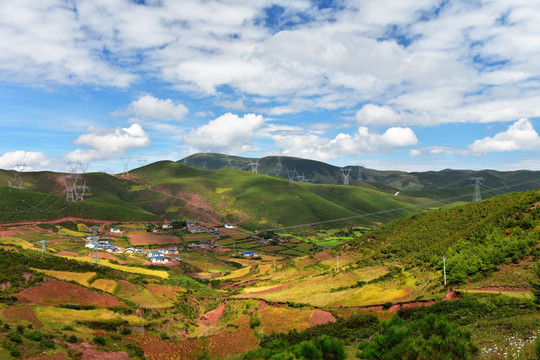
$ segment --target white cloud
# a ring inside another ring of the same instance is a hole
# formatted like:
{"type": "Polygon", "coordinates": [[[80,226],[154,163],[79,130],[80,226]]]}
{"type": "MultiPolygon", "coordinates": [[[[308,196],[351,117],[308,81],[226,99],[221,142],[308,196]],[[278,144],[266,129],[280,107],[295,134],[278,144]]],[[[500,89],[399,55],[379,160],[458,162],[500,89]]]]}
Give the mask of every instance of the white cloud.
{"type": "Polygon", "coordinates": [[[540,149],[540,137],[533,127],[531,122],[527,119],[520,119],[508,127],[508,129],[504,132],[499,133],[492,137],[486,137],[476,141],[469,146],[470,151],[475,154],[483,154],[491,152],[500,152],[524,150],[540,149]]]}
{"type": "Polygon", "coordinates": [[[325,161],[345,156],[360,156],[389,150],[398,147],[404,147],[414,145],[418,143],[418,139],[412,129],[408,128],[393,127],[388,129],[382,134],[373,133],[367,127],[361,126],[354,134],[339,133],[332,139],[314,133],[304,134],[300,134],[299,129],[292,129],[289,131],[284,127],[276,129],[265,130],[265,134],[274,139],[276,147],[285,149],[283,153],[285,155],[295,156],[325,161]]]}
{"type": "MultiPolygon", "coordinates": [[[[343,1],[335,9],[320,11],[312,1],[236,1],[232,2],[187,0],[181,2],[163,1],[143,5],[128,1],[102,1],[22,0],[0,3],[0,76],[39,85],[64,84],[88,84],[128,86],[138,79],[164,81],[176,89],[216,97],[216,103],[252,112],[251,103],[265,103],[265,113],[279,115],[322,109],[351,109],[367,103],[356,115],[362,124],[389,126],[434,125],[443,123],[513,121],[519,118],[540,116],[537,104],[540,97],[539,71],[540,55],[540,3],[526,0],[510,2],[502,0],[481,2],[424,0],[412,1],[387,0],[343,1]],[[284,28],[265,27],[265,10],[274,3],[284,7],[282,18],[273,19],[284,28]],[[230,104],[230,99],[241,99],[230,104]]],[[[148,96],[131,104],[133,114],[139,118],[182,119],[188,110],[182,105],[148,96]]]]}
{"type": "Polygon", "coordinates": [[[127,150],[136,148],[145,147],[150,144],[150,139],[139,124],[133,124],[128,128],[100,129],[92,127],[88,129],[88,133],[80,136],[74,141],[74,144],[81,145],[86,145],[88,149],[78,149],[66,155],[66,158],[72,161],[82,161],[86,162],[91,161],[109,159],[118,156],[122,156],[127,150]]]}
{"type": "Polygon", "coordinates": [[[0,155],[0,169],[14,169],[20,171],[30,171],[39,169],[43,169],[50,165],[51,163],[47,158],[45,154],[41,152],[31,152],[20,150],[19,151],[9,152],[0,155]]]}
{"type": "Polygon", "coordinates": [[[146,119],[169,120],[182,120],[188,112],[187,107],[180,103],[175,103],[170,99],[159,99],[150,95],[145,95],[128,105],[125,110],[113,113],[113,115],[132,115],[140,119],[146,120],[146,119]]]}
{"type": "Polygon", "coordinates": [[[257,130],[261,128],[265,121],[261,115],[247,114],[242,117],[231,113],[227,113],[196,129],[191,130],[188,134],[183,137],[182,143],[189,146],[198,151],[206,152],[208,151],[223,152],[231,154],[239,153],[253,148],[252,143],[252,138],[257,130]]]}

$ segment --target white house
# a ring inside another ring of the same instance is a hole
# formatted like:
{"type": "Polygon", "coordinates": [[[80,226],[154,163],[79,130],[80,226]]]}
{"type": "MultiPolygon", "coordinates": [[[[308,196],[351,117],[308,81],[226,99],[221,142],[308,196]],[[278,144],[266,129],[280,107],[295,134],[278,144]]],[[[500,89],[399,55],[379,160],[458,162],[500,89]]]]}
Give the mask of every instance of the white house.
{"type": "Polygon", "coordinates": [[[153,263],[168,263],[169,261],[168,259],[163,256],[154,256],[150,258],[150,261],[153,263]]]}

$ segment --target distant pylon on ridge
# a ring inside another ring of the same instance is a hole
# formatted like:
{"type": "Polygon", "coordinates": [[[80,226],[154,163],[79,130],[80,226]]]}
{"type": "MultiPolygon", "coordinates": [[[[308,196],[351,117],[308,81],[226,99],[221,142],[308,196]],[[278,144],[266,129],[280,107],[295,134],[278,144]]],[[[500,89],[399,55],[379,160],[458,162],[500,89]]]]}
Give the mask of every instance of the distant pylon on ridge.
{"type": "Polygon", "coordinates": [[[131,159],[130,157],[121,157],[121,158],[123,162],[124,167],[123,169],[122,176],[128,175],[129,173],[129,163],[131,159]]]}
{"type": "Polygon", "coordinates": [[[254,163],[251,159],[249,163],[249,164],[251,168],[251,172],[254,173],[258,173],[258,165],[259,167],[258,159],[256,159],[254,163]]]}
{"type": "Polygon", "coordinates": [[[481,191],[480,186],[483,185],[484,179],[485,181],[484,177],[471,177],[468,179],[475,182],[475,189],[473,195],[473,202],[478,202],[482,200],[481,197],[481,191]]]}
{"type": "Polygon", "coordinates": [[[294,187],[294,180],[296,176],[296,169],[292,170],[287,170],[287,174],[289,179],[289,185],[290,187],[294,187]]]}
{"type": "Polygon", "coordinates": [[[352,169],[350,168],[340,168],[340,172],[343,177],[343,185],[349,186],[349,177],[352,169]]]}

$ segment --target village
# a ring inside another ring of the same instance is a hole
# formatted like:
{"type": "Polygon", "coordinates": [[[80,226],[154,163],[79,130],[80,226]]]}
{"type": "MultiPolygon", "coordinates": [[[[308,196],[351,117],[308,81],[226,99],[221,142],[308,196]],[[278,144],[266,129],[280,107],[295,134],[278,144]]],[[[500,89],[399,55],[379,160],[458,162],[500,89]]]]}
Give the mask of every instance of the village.
{"type": "MultiPolygon", "coordinates": [[[[128,232],[124,229],[116,227],[112,227],[100,233],[97,227],[92,227],[93,233],[83,236],[85,243],[85,248],[91,249],[95,253],[102,251],[112,254],[124,254],[145,257],[148,263],[152,265],[166,265],[173,266],[182,260],[180,252],[186,253],[190,250],[196,251],[227,252],[231,253],[231,257],[239,257],[255,259],[260,259],[261,255],[253,250],[236,250],[234,241],[232,248],[226,247],[218,243],[218,240],[224,239],[229,237],[229,235],[220,230],[220,226],[205,224],[193,221],[185,221],[185,226],[179,227],[173,222],[166,222],[162,224],[156,224],[147,228],[147,231],[156,236],[167,234],[174,230],[178,230],[185,234],[202,234],[211,236],[212,240],[205,240],[185,242],[182,235],[178,235],[181,243],[180,247],[176,246],[165,246],[154,249],[154,245],[146,246],[131,246],[125,247],[115,245],[115,240],[119,237],[129,238],[128,232]],[[103,234],[107,233],[108,237],[103,234]]],[[[256,235],[248,235],[251,243],[263,246],[272,244],[277,245],[290,242],[289,238],[283,238],[278,235],[267,238],[256,235]]],[[[221,229],[225,229],[230,230],[236,227],[228,223],[221,226],[221,229]]]]}

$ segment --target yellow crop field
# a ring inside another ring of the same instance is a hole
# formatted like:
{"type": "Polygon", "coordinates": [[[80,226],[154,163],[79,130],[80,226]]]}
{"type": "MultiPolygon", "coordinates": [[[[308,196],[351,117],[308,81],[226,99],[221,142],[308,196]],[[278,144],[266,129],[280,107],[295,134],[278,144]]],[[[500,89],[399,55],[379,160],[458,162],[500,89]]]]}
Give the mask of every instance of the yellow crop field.
{"type": "Polygon", "coordinates": [[[87,235],[83,232],[75,231],[69,229],[63,228],[61,228],[58,232],[59,235],[70,236],[77,237],[81,237],[85,235],[87,235]]]}
{"type": "Polygon", "coordinates": [[[355,270],[351,272],[351,274],[355,279],[355,280],[368,282],[369,281],[379,277],[388,273],[388,271],[386,267],[382,266],[375,266],[371,267],[368,267],[355,270]]]}
{"type": "Polygon", "coordinates": [[[269,306],[257,312],[261,319],[261,329],[265,334],[269,334],[289,331],[291,329],[295,329],[299,331],[303,331],[309,327],[311,314],[311,309],[301,309],[282,307],[275,307],[269,306]]]}
{"type": "Polygon", "coordinates": [[[409,294],[406,289],[387,289],[381,286],[375,285],[367,285],[356,290],[352,295],[347,298],[340,301],[340,305],[347,306],[366,306],[380,304],[387,302],[396,302],[407,297],[409,294]]]}
{"type": "Polygon", "coordinates": [[[92,282],[91,286],[93,287],[112,294],[117,286],[117,282],[115,280],[105,279],[98,279],[93,282],[92,282]]]}
{"type": "MultiPolygon", "coordinates": [[[[165,279],[169,277],[168,271],[160,270],[154,270],[141,267],[127,266],[120,265],[111,263],[106,259],[100,259],[100,265],[105,266],[121,271],[131,273],[140,274],[159,277],[165,279]]],[[[83,262],[90,262],[92,258],[88,257],[80,257],[68,256],[60,255],[63,257],[83,262]]]]}
{"type": "Polygon", "coordinates": [[[118,283],[119,288],[116,294],[117,297],[129,300],[142,307],[151,308],[167,308],[172,306],[172,303],[169,298],[164,295],[156,293],[153,293],[144,288],[143,288],[124,280],[119,280],[118,283]]]}
{"type": "Polygon", "coordinates": [[[70,281],[74,281],[84,286],[89,286],[92,279],[96,276],[96,272],[83,272],[85,273],[77,272],[60,271],[50,270],[46,270],[33,268],[31,269],[56,278],[60,280],[70,281]]]}
{"type": "Polygon", "coordinates": [[[219,277],[215,279],[219,280],[226,280],[233,279],[245,276],[250,272],[251,268],[251,266],[249,266],[236,270],[232,271],[231,273],[225,276],[219,277]]]}
{"type": "Polygon", "coordinates": [[[127,321],[131,325],[144,325],[148,322],[144,319],[134,315],[121,315],[107,309],[79,310],[51,307],[40,307],[35,307],[36,316],[44,323],[49,324],[54,324],[60,328],[66,325],[72,324],[75,320],[80,321],[98,321],[102,322],[113,321],[127,321]]]}
{"type": "Polygon", "coordinates": [[[228,191],[233,190],[233,188],[222,188],[218,187],[217,189],[216,187],[216,194],[220,194],[228,191]]]}
{"type": "Polygon", "coordinates": [[[12,237],[4,237],[0,239],[0,243],[2,244],[17,245],[22,247],[25,249],[36,249],[36,247],[40,244],[36,243],[36,245],[35,245],[27,241],[20,238],[12,237]]]}

